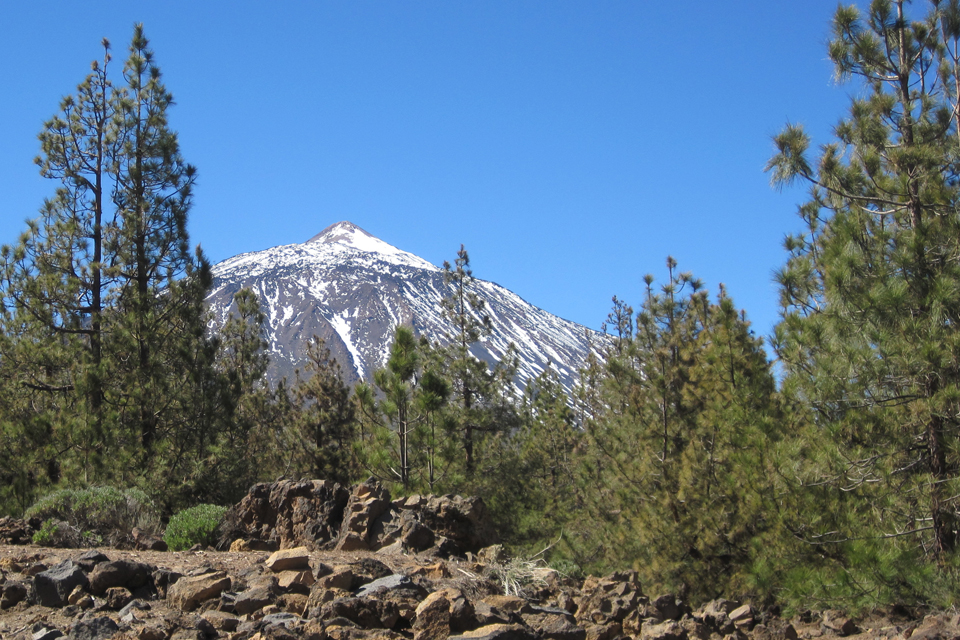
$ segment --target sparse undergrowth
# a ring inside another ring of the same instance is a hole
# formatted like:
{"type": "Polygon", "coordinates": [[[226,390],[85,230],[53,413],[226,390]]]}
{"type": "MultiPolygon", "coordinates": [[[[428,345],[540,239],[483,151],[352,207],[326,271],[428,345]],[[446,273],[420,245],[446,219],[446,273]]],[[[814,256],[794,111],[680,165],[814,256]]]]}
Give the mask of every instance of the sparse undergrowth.
{"type": "Polygon", "coordinates": [[[488,576],[498,583],[505,595],[519,596],[524,597],[547,585],[547,576],[554,572],[559,573],[545,562],[544,555],[550,548],[549,546],[538,553],[531,555],[520,555],[512,556],[505,551],[501,545],[495,545],[481,552],[482,560],[486,566],[486,572],[488,576]]]}
{"type": "Polygon", "coordinates": [[[159,529],[159,516],[153,503],[145,493],[135,488],[122,490],[112,487],[92,487],[81,489],[65,489],[56,491],[43,497],[26,511],[26,518],[40,518],[44,524],[34,537],[34,543],[49,546],[91,546],[105,543],[116,546],[127,539],[135,527],[152,534],[159,529]]]}

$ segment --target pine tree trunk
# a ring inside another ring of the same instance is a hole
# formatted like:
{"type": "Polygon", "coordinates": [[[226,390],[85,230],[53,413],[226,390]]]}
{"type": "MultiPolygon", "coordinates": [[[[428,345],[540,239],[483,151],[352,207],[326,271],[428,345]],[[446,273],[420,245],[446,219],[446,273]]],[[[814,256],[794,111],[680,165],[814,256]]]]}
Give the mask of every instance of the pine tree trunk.
{"type": "Polygon", "coordinates": [[[931,486],[930,507],[935,539],[934,544],[934,554],[941,563],[949,552],[953,551],[955,544],[955,538],[952,525],[953,517],[950,510],[944,506],[943,485],[948,478],[945,446],[944,448],[942,419],[938,416],[931,416],[927,429],[927,445],[930,462],[931,480],[931,486]]]}
{"type": "Polygon", "coordinates": [[[464,409],[463,413],[465,421],[464,436],[465,466],[465,470],[468,477],[472,475],[475,467],[474,456],[474,448],[473,435],[474,427],[471,421],[472,391],[465,385],[464,392],[464,409]]]}

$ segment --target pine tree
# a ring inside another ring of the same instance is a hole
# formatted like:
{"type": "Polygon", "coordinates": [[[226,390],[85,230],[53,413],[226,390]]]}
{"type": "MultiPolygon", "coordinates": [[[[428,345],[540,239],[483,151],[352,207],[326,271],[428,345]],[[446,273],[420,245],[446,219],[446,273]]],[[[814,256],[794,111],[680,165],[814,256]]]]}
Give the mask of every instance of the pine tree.
{"type": "Polygon", "coordinates": [[[241,289],[233,297],[236,313],[231,313],[220,331],[220,353],[217,364],[228,380],[232,396],[241,402],[253,399],[259,389],[263,388],[269,360],[266,350],[269,346],[266,340],[264,323],[266,316],[262,311],[256,294],[251,289],[241,289]]]}
{"type": "Polygon", "coordinates": [[[350,390],[343,381],[341,368],[336,359],[332,358],[322,339],[314,335],[307,348],[307,362],[304,376],[297,370],[295,384],[293,388],[293,401],[298,410],[295,416],[297,451],[294,473],[307,474],[314,478],[327,479],[347,484],[357,479],[359,470],[354,447],[357,440],[356,408],[350,390]]]}
{"type": "Polygon", "coordinates": [[[499,361],[489,363],[470,352],[492,333],[492,323],[486,311],[486,305],[470,266],[470,256],[462,244],[453,265],[445,261],[445,280],[451,292],[442,302],[443,315],[451,329],[445,332],[443,344],[436,344],[428,351],[436,369],[452,383],[451,396],[447,410],[447,429],[459,432],[460,461],[454,458],[449,447],[445,447],[449,486],[457,490],[475,493],[489,489],[487,479],[483,474],[499,467],[502,452],[497,449],[510,438],[507,432],[519,425],[518,402],[514,384],[518,363],[515,347],[512,343],[499,361]],[[488,461],[482,459],[487,452],[494,457],[488,461]]]}
{"type": "Polygon", "coordinates": [[[286,418],[285,387],[272,388],[266,378],[269,361],[264,323],[265,318],[256,295],[249,289],[242,289],[234,295],[234,310],[216,333],[215,377],[207,381],[207,396],[218,417],[207,420],[216,436],[208,449],[206,459],[201,468],[200,490],[204,501],[217,504],[238,502],[255,482],[275,478],[283,469],[281,458],[287,458],[287,453],[282,444],[282,424],[286,418]]]}
{"type": "Polygon", "coordinates": [[[882,576],[891,563],[922,568],[924,557],[945,566],[955,555],[957,544],[960,390],[960,236],[958,152],[960,139],[960,7],[957,2],[933,2],[925,16],[912,20],[903,1],[875,0],[864,16],[854,7],[840,7],[835,14],[829,52],[839,79],[860,78],[863,97],[853,99],[848,116],[835,127],[836,141],[824,146],[814,163],[808,158],[809,138],[800,126],[789,126],[774,139],[779,151],[769,164],[775,185],[800,180],[810,185],[810,200],[798,210],[806,226],[804,233],[786,238],[789,261],[779,275],[783,317],[776,331],[776,350],[785,367],[784,391],[810,410],[811,441],[819,443],[815,464],[806,466],[803,484],[833,504],[822,511],[839,514],[837,519],[810,516],[795,522],[795,533],[834,558],[837,572],[858,583],[863,596],[876,597],[886,587],[903,597],[925,590],[926,578],[882,576]],[[867,573],[853,558],[870,547],[878,560],[878,570],[867,573]]]}
{"type": "MultiPolygon", "coordinates": [[[[120,87],[108,77],[109,49],[85,80],[40,133],[42,154],[37,160],[43,175],[62,184],[15,246],[2,250],[3,335],[0,356],[5,379],[29,396],[24,405],[36,408],[33,434],[46,434],[38,450],[54,447],[57,455],[44,474],[49,482],[132,482],[183,456],[184,433],[204,429],[200,415],[215,416],[187,403],[187,389],[198,375],[212,381],[213,344],[206,338],[202,300],[209,282],[209,267],[199,252],[194,258],[187,249],[186,218],[195,171],[180,158],[176,135],[167,125],[166,112],[173,101],[162,85],[141,26],[137,25],[120,87]],[[168,438],[166,459],[152,450],[155,441],[168,438]]],[[[10,434],[17,441],[19,418],[13,418],[10,434]]]]}
{"type": "Polygon", "coordinates": [[[676,273],[676,263],[668,258],[669,281],[656,293],[651,275],[646,277],[646,299],[636,316],[628,305],[617,299],[610,320],[615,334],[604,358],[582,377],[594,395],[584,428],[591,448],[581,458],[581,479],[591,516],[599,525],[594,543],[582,529],[574,542],[582,556],[594,544],[603,548],[604,564],[618,566],[627,561],[640,569],[644,581],[700,599],[745,592],[756,553],[755,542],[767,530],[766,512],[772,508],[772,453],[779,426],[774,380],[762,348],[721,288],[720,300],[712,304],[700,282],[687,273],[676,273]]]}
{"type": "Polygon", "coordinates": [[[510,485],[512,481],[522,484],[500,500],[493,494],[491,503],[498,508],[504,502],[516,519],[501,530],[503,535],[509,535],[514,543],[539,545],[541,549],[563,536],[565,532],[575,527],[574,522],[583,514],[581,493],[576,481],[582,448],[585,444],[583,432],[576,423],[574,411],[554,369],[550,366],[535,379],[530,381],[524,390],[520,427],[512,434],[509,448],[517,450],[518,464],[510,482],[499,478],[498,484],[510,485]]]}
{"type": "Polygon", "coordinates": [[[398,325],[386,367],[375,372],[374,383],[383,399],[377,402],[372,385],[357,384],[356,394],[362,422],[370,437],[366,439],[367,467],[383,480],[399,482],[405,491],[410,487],[419,474],[428,486],[437,483],[435,448],[428,444],[425,452],[423,445],[429,434],[436,435],[436,422],[450,394],[449,382],[429,366],[425,371],[423,365],[423,352],[429,345],[419,344],[411,328],[398,325]]]}
{"type": "Polygon", "coordinates": [[[443,300],[443,315],[455,328],[446,336],[449,341],[445,354],[449,373],[454,383],[454,392],[459,409],[457,417],[462,433],[465,472],[468,476],[472,474],[475,466],[474,453],[474,433],[483,428],[482,411],[478,410],[491,386],[491,375],[487,364],[470,354],[470,347],[492,332],[490,319],[485,313],[485,303],[474,290],[475,286],[468,253],[462,244],[454,264],[444,261],[444,281],[453,288],[452,294],[443,300]]]}
{"type": "MultiPolygon", "coordinates": [[[[3,351],[0,358],[16,384],[32,391],[36,409],[59,417],[47,417],[49,436],[82,457],[84,473],[99,465],[104,439],[104,415],[103,314],[113,282],[108,269],[111,259],[105,246],[112,229],[107,215],[118,148],[112,105],[113,86],[108,77],[109,45],[105,40],[103,62],[94,62],[87,78],[78,86],[76,95],[63,98],[59,114],[47,122],[39,137],[43,154],[36,159],[42,176],[62,182],[54,197],[45,201],[39,220],[32,221],[16,246],[3,248],[3,351]]],[[[56,483],[61,472],[52,466],[47,479],[56,483]]]]}
{"type": "Polygon", "coordinates": [[[176,132],[169,129],[166,114],[173,101],[163,84],[141,24],[137,24],[123,73],[127,85],[115,94],[117,119],[119,123],[121,148],[117,176],[116,201],[117,233],[112,241],[116,257],[115,270],[122,284],[116,292],[117,335],[123,342],[119,349],[134,355],[125,394],[123,419],[135,425],[144,449],[149,452],[164,420],[164,412],[170,408],[171,376],[180,348],[178,333],[191,331],[183,323],[196,322],[191,303],[196,294],[190,279],[201,277],[206,265],[202,257],[197,257],[201,267],[196,269],[188,244],[186,223],[196,171],[181,158],[176,132]]]}

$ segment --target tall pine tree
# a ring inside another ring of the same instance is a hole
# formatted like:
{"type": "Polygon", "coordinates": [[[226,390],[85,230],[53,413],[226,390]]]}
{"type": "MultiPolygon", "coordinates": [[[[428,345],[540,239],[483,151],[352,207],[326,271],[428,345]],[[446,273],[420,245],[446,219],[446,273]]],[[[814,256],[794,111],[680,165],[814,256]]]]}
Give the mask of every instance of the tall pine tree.
{"type": "Polygon", "coordinates": [[[835,130],[836,140],[822,147],[817,159],[809,158],[810,139],[800,126],[788,126],[775,140],[778,152],[769,164],[775,185],[801,181],[810,185],[810,200],[799,209],[806,230],[785,240],[790,259],[779,275],[783,316],[776,332],[776,350],[785,367],[784,390],[810,412],[810,441],[820,444],[799,480],[831,505],[794,523],[796,534],[821,550],[836,570],[820,585],[847,583],[864,598],[917,597],[931,584],[928,576],[909,569],[951,565],[957,553],[960,396],[960,191],[960,3],[932,1],[925,15],[910,17],[908,1],[875,0],[863,15],[856,7],[837,8],[829,50],[839,80],[858,79],[860,92],[835,130]]]}
{"type": "MultiPolygon", "coordinates": [[[[594,531],[577,530],[580,538],[571,541],[576,553],[588,558],[592,549],[601,549],[602,564],[615,567],[631,562],[646,582],[699,599],[747,593],[758,541],[773,524],[767,520],[772,505],[772,451],[780,429],[774,380],[760,340],[754,337],[722,289],[720,299],[712,303],[699,281],[688,274],[676,272],[676,262],[668,258],[669,281],[656,292],[651,275],[646,277],[647,294],[639,313],[617,299],[610,319],[613,338],[603,357],[584,373],[582,395],[590,406],[584,426],[590,448],[580,457],[580,472],[589,514],[598,525],[594,531]]],[[[572,524],[584,518],[583,512],[573,514],[572,524]]]]}
{"type": "Polygon", "coordinates": [[[454,264],[444,261],[444,281],[452,287],[452,294],[443,299],[443,315],[454,328],[446,336],[449,342],[445,350],[448,372],[454,383],[454,393],[459,409],[455,418],[462,433],[464,468],[468,476],[472,475],[475,465],[474,453],[475,433],[484,428],[481,409],[491,386],[492,378],[487,364],[470,354],[470,347],[492,332],[490,320],[485,313],[485,303],[476,292],[468,253],[462,244],[454,264]]]}
{"type": "MultiPolygon", "coordinates": [[[[205,335],[202,299],[209,281],[209,269],[201,254],[189,254],[185,222],[196,171],[181,159],[175,133],[169,129],[165,115],[173,100],[163,86],[140,24],[136,26],[121,85],[114,84],[108,73],[110,58],[106,40],[104,57],[41,132],[40,172],[61,184],[16,245],[2,250],[3,339],[0,343],[3,376],[34,415],[28,422],[17,416],[5,416],[11,443],[28,436],[38,450],[54,453],[42,474],[48,482],[133,482],[173,459],[151,454],[155,442],[187,429],[203,429],[197,410],[188,405],[184,391],[192,375],[210,376],[213,359],[197,355],[213,351],[205,335]]],[[[183,455],[176,447],[166,450],[174,457],[183,455]]]]}
{"type": "Polygon", "coordinates": [[[307,348],[307,363],[303,374],[297,369],[295,384],[293,388],[293,400],[297,410],[295,416],[294,439],[296,443],[295,470],[298,474],[320,479],[328,479],[347,484],[357,479],[360,471],[355,446],[357,439],[356,407],[349,387],[344,383],[340,365],[332,356],[321,338],[314,336],[307,348]]]}
{"type": "Polygon", "coordinates": [[[190,324],[200,320],[192,303],[197,293],[191,279],[207,277],[204,259],[199,255],[197,270],[188,245],[186,226],[196,169],[182,160],[176,133],[168,127],[167,112],[174,100],[163,84],[141,24],[136,26],[123,73],[126,85],[114,94],[114,105],[121,151],[117,168],[115,197],[115,233],[110,242],[115,258],[114,269],[121,284],[115,292],[116,332],[119,350],[132,356],[126,378],[121,419],[137,434],[145,451],[150,450],[165,420],[165,414],[175,412],[176,403],[171,402],[177,392],[174,375],[184,338],[190,340],[190,324]]]}
{"type": "MultiPolygon", "coordinates": [[[[17,245],[3,248],[3,352],[0,357],[14,384],[30,391],[31,403],[49,438],[57,441],[60,453],[79,460],[81,474],[90,474],[99,467],[105,439],[104,312],[114,283],[109,268],[112,258],[106,247],[113,227],[109,216],[119,145],[113,101],[114,89],[108,77],[109,44],[104,40],[104,55],[72,96],[63,99],[59,114],[47,122],[39,136],[42,153],[36,160],[43,176],[62,183],[53,197],[45,201],[40,218],[31,222],[17,245]]],[[[46,479],[54,483],[60,478],[59,464],[50,464],[46,479]]]]}

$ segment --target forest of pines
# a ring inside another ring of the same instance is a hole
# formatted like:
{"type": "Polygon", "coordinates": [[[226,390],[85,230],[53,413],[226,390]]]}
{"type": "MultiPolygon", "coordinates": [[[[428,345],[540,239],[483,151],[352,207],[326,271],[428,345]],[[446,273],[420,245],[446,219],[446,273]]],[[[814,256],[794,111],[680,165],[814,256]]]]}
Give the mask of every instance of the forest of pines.
{"type": "Polygon", "coordinates": [[[172,102],[141,26],[136,27],[124,62],[112,61],[110,47],[40,132],[39,171],[56,187],[18,240],[2,248],[0,271],[0,513],[18,516],[54,490],[101,486],[143,491],[167,517],[198,504],[231,505],[254,483],[282,476],[320,478],[346,483],[373,476],[397,494],[454,493],[482,496],[508,546],[518,554],[542,551],[553,566],[573,575],[631,568],[655,591],[677,593],[695,604],[721,595],[792,607],[862,608],[894,603],[948,606],[960,592],[960,2],[931,2],[923,15],[909,15],[904,1],[874,0],[866,12],[839,7],[827,51],[838,76],[858,89],[830,142],[816,150],[801,127],[790,125],[774,138],[775,154],[766,167],[775,185],[805,182],[810,197],[799,209],[801,231],[785,239],[785,264],[777,273],[782,313],[768,352],[722,285],[713,295],[669,258],[659,277],[646,276],[644,296],[633,305],[616,298],[604,328],[608,337],[568,395],[549,368],[517,394],[511,357],[489,366],[468,351],[490,331],[463,246],[446,268],[448,336],[421,336],[399,325],[385,367],[351,390],[321,339],[314,338],[294,379],[268,384],[263,312],[250,290],[238,293],[230,320],[212,330],[203,302],[211,280],[204,254],[190,249],[186,228],[197,171],[185,161],[167,115],[172,102]]]}

